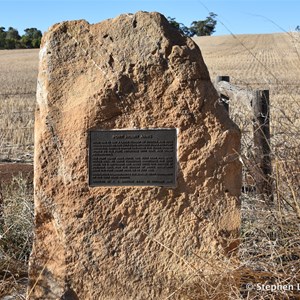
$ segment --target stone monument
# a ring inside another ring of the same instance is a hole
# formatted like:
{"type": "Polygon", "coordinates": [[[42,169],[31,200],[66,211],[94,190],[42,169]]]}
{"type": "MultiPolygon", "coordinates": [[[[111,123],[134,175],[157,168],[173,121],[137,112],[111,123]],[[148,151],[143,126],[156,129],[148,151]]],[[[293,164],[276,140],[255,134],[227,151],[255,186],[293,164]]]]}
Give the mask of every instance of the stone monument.
{"type": "Polygon", "coordinates": [[[183,36],[159,13],[139,12],[133,15],[127,14],[92,25],[83,20],[64,22],[52,26],[43,38],[40,53],[35,131],[35,161],[34,165],[35,203],[35,237],[30,261],[28,299],[74,299],[95,300],[164,299],[172,295],[172,299],[182,299],[201,285],[201,276],[213,276],[215,263],[236,249],[240,225],[239,198],[241,186],[241,166],[239,162],[240,132],[218,101],[218,95],[210,80],[209,74],[198,47],[191,39],[183,36]]]}

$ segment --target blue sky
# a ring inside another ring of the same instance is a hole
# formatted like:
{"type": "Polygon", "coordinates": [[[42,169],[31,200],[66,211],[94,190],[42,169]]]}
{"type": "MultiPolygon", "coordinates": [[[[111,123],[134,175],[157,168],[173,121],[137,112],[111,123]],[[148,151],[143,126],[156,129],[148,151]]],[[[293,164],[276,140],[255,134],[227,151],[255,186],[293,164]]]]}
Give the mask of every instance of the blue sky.
{"type": "Polygon", "coordinates": [[[189,26],[193,20],[204,20],[211,11],[218,14],[218,23],[216,29],[215,35],[223,35],[232,33],[236,34],[263,33],[270,33],[294,30],[297,25],[300,25],[300,0],[85,0],[34,0],[30,1],[22,0],[0,0],[0,26],[7,28],[10,26],[18,29],[21,35],[24,29],[30,27],[35,27],[44,32],[52,25],[58,22],[67,20],[84,19],[91,23],[96,23],[102,20],[114,17],[122,13],[133,13],[140,10],[149,11],[156,11],[160,12],[166,16],[174,17],[179,22],[189,26]]]}

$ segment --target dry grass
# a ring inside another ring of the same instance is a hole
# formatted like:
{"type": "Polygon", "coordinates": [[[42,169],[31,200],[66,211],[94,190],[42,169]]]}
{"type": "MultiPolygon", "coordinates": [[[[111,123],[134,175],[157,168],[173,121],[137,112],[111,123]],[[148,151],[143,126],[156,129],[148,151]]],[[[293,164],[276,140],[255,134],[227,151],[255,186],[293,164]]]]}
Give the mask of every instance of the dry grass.
{"type": "Polygon", "coordinates": [[[0,187],[0,273],[0,298],[8,294],[14,295],[14,299],[22,299],[27,283],[27,275],[28,261],[31,249],[33,234],[33,189],[32,184],[28,184],[27,180],[20,176],[14,178],[10,184],[0,187]]]}
{"type": "MultiPolygon", "coordinates": [[[[217,75],[230,75],[232,83],[248,89],[270,89],[271,113],[271,140],[275,203],[271,206],[266,204],[263,198],[253,194],[242,194],[242,217],[241,240],[239,251],[239,262],[234,257],[216,262],[214,276],[204,277],[196,271],[176,292],[184,299],[263,299],[300,299],[300,291],[297,291],[297,285],[300,281],[300,241],[299,234],[300,204],[300,121],[298,114],[300,103],[300,36],[296,33],[266,35],[248,35],[196,38],[213,80],[217,75]],[[290,285],[295,289],[287,291],[258,291],[259,284],[290,285]],[[252,283],[254,288],[248,289],[246,283],[252,283]],[[229,283],[224,290],[224,282],[229,283]]],[[[37,50],[0,51],[1,80],[0,85],[0,109],[1,119],[0,123],[1,147],[0,159],[32,159],[33,145],[33,117],[38,55],[37,50]]],[[[21,298],[19,279],[26,275],[28,252],[30,248],[32,229],[32,190],[23,181],[14,181],[14,187],[3,187],[2,192],[5,206],[1,221],[2,235],[0,245],[0,275],[4,279],[0,284],[0,296],[9,291],[17,292],[15,298],[21,298]]],[[[252,164],[252,116],[241,103],[230,103],[231,116],[242,128],[243,160],[247,172],[247,166],[252,164]]]]}

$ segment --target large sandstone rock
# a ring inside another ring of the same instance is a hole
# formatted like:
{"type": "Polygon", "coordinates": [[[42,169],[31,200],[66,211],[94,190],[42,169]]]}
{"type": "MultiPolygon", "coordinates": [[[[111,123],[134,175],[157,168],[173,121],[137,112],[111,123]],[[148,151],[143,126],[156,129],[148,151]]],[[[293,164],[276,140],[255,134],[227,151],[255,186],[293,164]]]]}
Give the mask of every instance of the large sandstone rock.
{"type": "Polygon", "coordinates": [[[29,299],[99,299],[103,300],[124,299],[164,299],[173,294],[172,299],[200,299],[201,290],[225,257],[236,247],[240,221],[238,198],[240,193],[241,169],[238,159],[240,133],[218,101],[207,70],[198,47],[191,39],[182,36],[168,24],[167,20],[160,14],[140,12],[134,15],[125,15],[93,25],[82,20],[56,24],[44,35],[40,53],[35,132],[35,237],[30,265],[30,285],[28,291],[29,299]],[[177,187],[90,187],[88,183],[88,142],[90,129],[178,128],[178,164],[177,187]]]}

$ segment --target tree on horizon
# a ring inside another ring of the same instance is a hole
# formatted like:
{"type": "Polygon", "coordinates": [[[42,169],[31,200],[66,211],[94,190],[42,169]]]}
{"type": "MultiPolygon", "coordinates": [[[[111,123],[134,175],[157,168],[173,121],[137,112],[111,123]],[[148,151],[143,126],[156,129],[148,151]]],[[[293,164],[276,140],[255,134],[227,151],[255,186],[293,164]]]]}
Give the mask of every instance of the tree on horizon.
{"type": "Polygon", "coordinates": [[[4,26],[0,26],[0,49],[12,49],[33,48],[39,48],[40,46],[42,36],[42,32],[36,28],[27,28],[24,30],[25,34],[24,33],[21,37],[17,29],[13,28],[14,27],[10,27],[6,31],[4,26]]]}
{"type": "Polygon", "coordinates": [[[193,21],[190,27],[188,27],[181,23],[178,23],[175,18],[169,17],[168,18],[169,23],[175,28],[180,31],[183,35],[191,37],[195,35],[198,36],[208,36],[212,35],[215,31],[215,28],[217,24],[217,19],[216,21],[217,14],[210,12],[208,17],[204,20],[193,21]]]}

